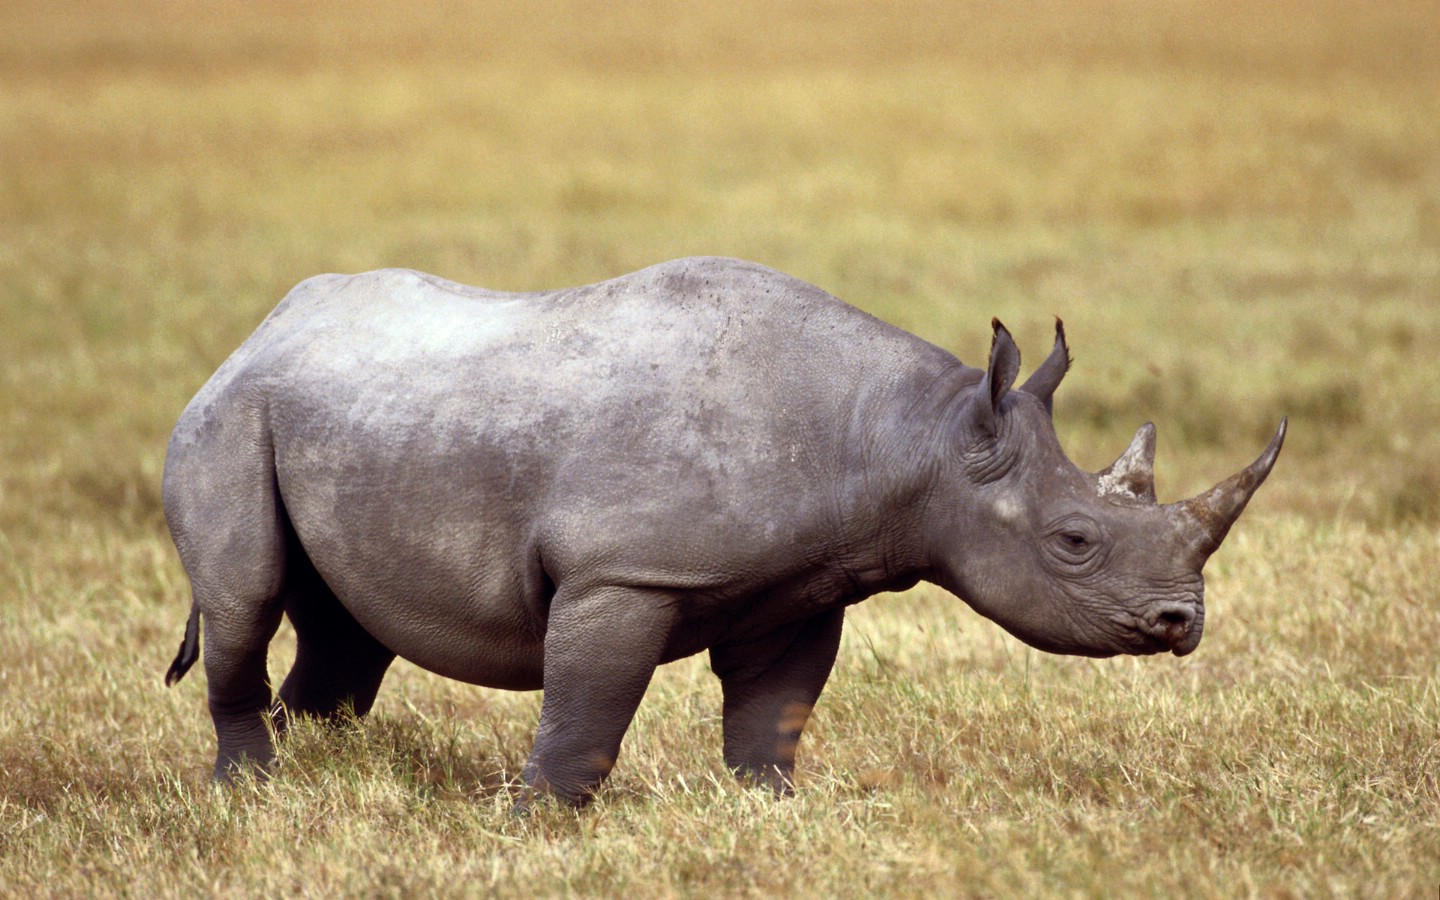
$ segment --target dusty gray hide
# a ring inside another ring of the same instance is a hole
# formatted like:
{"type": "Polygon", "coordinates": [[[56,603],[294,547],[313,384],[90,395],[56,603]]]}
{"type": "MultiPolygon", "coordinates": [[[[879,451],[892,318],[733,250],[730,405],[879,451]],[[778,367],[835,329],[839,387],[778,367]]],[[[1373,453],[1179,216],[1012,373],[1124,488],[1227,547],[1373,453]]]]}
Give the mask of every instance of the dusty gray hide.
{"type": "Polygon", "coordinates": [[[845,608],[876,593],[932,581],[1040,650],[1095,656],[1193,651],[1202,637],[1202,568],[1275,463],[1286,423],[1254,464],[1193,500],[1157,506],[1152,479],[1154,428],[1146,424],[1116,463],[1097,475],[1081,471],[1065,457],[1051,424],[1051,398],[1070,363],[1062,329],[1044,362],[1018,390],[1019,350],[997,321],[988,366],[978,369],[809,285],[756,264],[702,257],[671,262],[596,285],[528,294],[493,293],[403,269],[313,278],[296,287],[190,402],[173,431],[164,474],[164,508],[195,599],[184,643],[166,681],[176,682],[197,658],[201,618],[210,709],[218,739],[216,777],[273,760],[266,650],[283,614],[294,624],[299,648],[276,709],[325,717],[367,712],[395,655],[447,677],[513,691],[545,688],[539,727],[523,776],[533,790],[583,803],[608,774],[656,666],[705,650],[723,687],[723,759],[742,776],[789,791],[797,739],[834,663],[845,608]]]}

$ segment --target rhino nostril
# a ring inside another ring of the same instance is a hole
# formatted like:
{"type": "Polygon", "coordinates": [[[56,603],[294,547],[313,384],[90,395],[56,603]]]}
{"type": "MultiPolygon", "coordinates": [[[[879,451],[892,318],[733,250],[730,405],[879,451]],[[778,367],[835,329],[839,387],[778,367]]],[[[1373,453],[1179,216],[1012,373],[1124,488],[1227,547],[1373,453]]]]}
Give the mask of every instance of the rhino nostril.
{"type": "Polygon", "coordinates": [[[1143,613],[1137,625],[1137,630],[1180,656],[1188,654],[1199,644],[1204,617],[1203,606],[1199,603],[1172,600],[1155,602],[1143,613]]]}
{"type": "Polygon", "coordinates": [[[1168,629],[1173,626],[1188,626],[1193,619],[1193,615],[1187,611],[1173,610],[1168,610],[1160,613],[1157,620],[1159,625],[1164,629],[1168,629]]]}
{"type": "Polygon", "coordinates": [[[1161,639],[1173,645],[1186,639],[1197,617],[1197,610],[1192,605],[1177,603],[1167,603],[1152,611],[1147,617],[1144,630],[1153,636],[1161,639]]]}

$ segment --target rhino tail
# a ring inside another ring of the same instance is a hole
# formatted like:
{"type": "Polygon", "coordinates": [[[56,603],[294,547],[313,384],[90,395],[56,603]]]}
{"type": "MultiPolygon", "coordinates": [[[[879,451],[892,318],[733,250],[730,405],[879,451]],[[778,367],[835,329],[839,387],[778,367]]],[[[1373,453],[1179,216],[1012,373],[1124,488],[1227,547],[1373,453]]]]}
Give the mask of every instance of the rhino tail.
{"type": "Polygon", "coordinates": [[[198,604],[192,602],[192,606],[181,645],[165,676],[166,687],[173,685],[182,679],[193,665],[199,656],[200,618],[200,609],[198,604]]]}

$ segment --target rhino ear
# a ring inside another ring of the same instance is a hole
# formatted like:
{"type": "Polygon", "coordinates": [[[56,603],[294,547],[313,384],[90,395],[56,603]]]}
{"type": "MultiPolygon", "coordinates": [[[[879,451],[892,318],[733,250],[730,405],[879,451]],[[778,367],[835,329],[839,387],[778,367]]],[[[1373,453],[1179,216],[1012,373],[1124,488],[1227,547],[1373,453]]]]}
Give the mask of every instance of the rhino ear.
{"type": "Polygon", "coordinates": [[[1056,337],[1052,352],[1036,371],[1030,376],[1020,389],[1042,400],[1047,412],[1053,415],[1053,394],[1068,370],[1072,362],[1065,336],[1063,323],[1057,316],[1056,321],[1056,337]]]}
{"type": "Polygon", "coordinates": [[[990,355],[985,376],[981,383],[979,399],[989,401],[974,404],[976,424],[987,433],[994,434],[997,429],[996,423],[1002,400],[1012,387],[1020,369],[1020,354],[1009,332],[998,319],[992,319],[993,336],[990,355]]]}

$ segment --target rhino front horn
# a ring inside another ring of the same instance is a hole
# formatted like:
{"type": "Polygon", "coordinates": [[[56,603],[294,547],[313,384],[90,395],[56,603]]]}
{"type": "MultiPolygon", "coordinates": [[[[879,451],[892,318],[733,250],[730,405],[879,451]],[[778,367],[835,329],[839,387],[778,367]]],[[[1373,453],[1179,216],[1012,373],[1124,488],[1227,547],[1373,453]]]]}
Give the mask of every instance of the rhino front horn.
{"type": "Polygon", "coordinates": [[[1191,522],[1190,528],[1195,529],[1195,542],[1193,546],[1197,568],[1218,548],[1258,487],[1264,482],[1279,455],[1287,430],[1288,418],[1283,418],[1276,433],[1263,453],[1246,468],[1203,494],[1176,504],[1191,522]]]}

